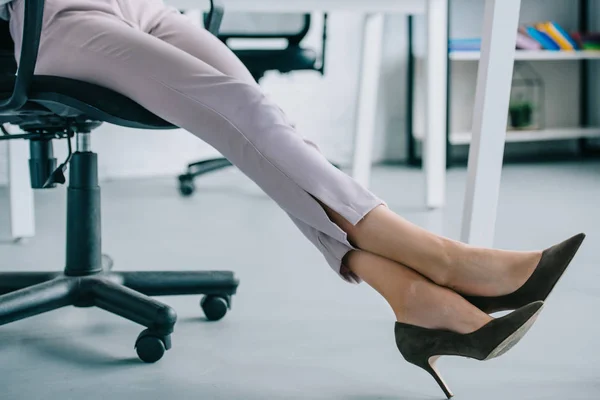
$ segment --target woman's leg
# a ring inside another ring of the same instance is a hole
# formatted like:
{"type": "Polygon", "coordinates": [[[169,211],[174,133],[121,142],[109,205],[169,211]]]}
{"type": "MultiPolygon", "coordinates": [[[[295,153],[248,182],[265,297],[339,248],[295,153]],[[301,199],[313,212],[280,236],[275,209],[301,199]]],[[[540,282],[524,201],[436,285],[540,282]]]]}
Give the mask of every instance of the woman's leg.
{"type": "Polygon", "coordinates": [[[177,9],[164,5],[161,0],[129,0],[131,7],[131,17],[138,22],[140,30],[176,47],[203,61],[225,75],[232,77],[252,85],[258,85],[246,67],[232,51],[217,38],[201,26],[199,21],[193,21],[190,17],[180,13],[177,9]],[[148,4],[153,4],[153,7],[148,7],[148,4]]]}
{"type": "MultiPolygon", "coordinates": [[[[147,7],[143,8],[133,6],[132,11],[132,18],[138,21],[141,30],[178,48],[208,64],[225,75],[235,78],[252,85],[257,85],[249,71],[233,52],[218,39],[198,24],[174,8],[161,6],[149,11],[147,7]]],[[[341,276],[349,282],[358,282],[359,278],[345,265],[341,263],[342,257],[352,249],[347,243],[342,243],[328,236],[289,213],[289,217],[304,235],[319,249],[328,249],[322,253],[330,265],[339,265],[341,276]]],[[[305,144],[318,151],[318,147],[306,138],[302,138],[305,144]]],[[[132,0],[133,5],[141,0],[132,0]]]]}
{"type": "MultiPolygon", "coordinates": [[[[408,265],[438,283],[451,287],[468,294],[499,295],[512,292],[526,280],[539,260],[540,253],[524,253],[474,248],[433,234],[407,221],[384,207],[379,207],[368,214],[365,219],[354,226],[325,205],[330,217],[347,233],[356,246],[362,249],[408,265]]],[[[140,12],[136,16],[143,30],[160,39],[202,60],[226,75],[231,76],[249,83],[254,83],[252,76],[235,55],[215,37],[175,9],[163,6],[158,17],[144,18],[145,12],[140,12]]],[[[302,221],[294,221],[309,239],[318,236],[309,226],[302,226],[302,221]]],[[[348,248],[340,248],[341,253],[348,248]]]]}
{"type": "Polygon", "coordinates": [[[362,251],[352,251],[346,256],[344,263],[350,267],[353,272],[382,295],[390,305],[396,316],[397,321],[432,329],[447,329],[461,333],[473,332],[489,322],[492,318],[472,305],[454,291],[437,285],[411,269],[386,258],[362,251]]]}
{"type": "MultiPolygon", "coordinates": [[[[411,223],[384,207],[379,207],[371,212],[358,225],[354,226],[332,210],[327,210],[330,216],[349,236],[356,246],[362,249],[408,265],[438,283],[450,287],[467,294],[490,295],[500,295],[512,292],[524,283],[536,266],[541,254],[537,252],[526,253],[476,248],[435,235],[411,223]]],[[[171,44],[202,60],[227,75],[253,83],[253,78],[236,56],[216,38],[187,17],[172,9],[165,8],[161,16],[154,19],[155,24],[146,27],[147,31],[154,36],[171,44]]]]}
{"type": "Polygon", "coordinates": [[[331,209],[327,209],[330,218],[346,231],[352,244],[361,249],[377,254],[406,265],[424,275],[440,285],[451,288],[463,294],[487,296],[496,296],[511,293],[525,283],[540,260],[542,252],[518,252],[474,247],[436,235],[408,221],[385,207],[378,207],[368,214],[362,221],[355,225],[348,224],[344,218],[331,209]]]}

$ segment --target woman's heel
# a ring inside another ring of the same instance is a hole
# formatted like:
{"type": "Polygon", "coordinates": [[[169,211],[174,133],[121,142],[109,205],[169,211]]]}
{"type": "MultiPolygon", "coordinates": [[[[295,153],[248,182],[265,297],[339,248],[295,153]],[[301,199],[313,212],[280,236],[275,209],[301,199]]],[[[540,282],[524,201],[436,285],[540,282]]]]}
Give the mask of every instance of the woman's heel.
{"type": "Polygon", "coordinates": [[[412,363],[420,367],[426,371],[435,379],[439,386],[445,394],[448,399],[452,398],[454,395],[436,367],[436,363],[440,356],[433,356],[428,358],[429,359],[417,364],[418,363],[412,363]]]}
{"type": "Polygon", "coordinates": [[[461,334],[445,330],[429,329],[407,324],[396,322],[395,329],[395,335],[397,347],[405,360],[427,371],[436,381],[449,399],[453,394],[437,370],[435,363],[440,356],[458,356],[481,360],[488,360],[500,356],[510,349],[522,338],[532,325],[542,308],[544,302],[538,301],[523,307],[505,316],[493,320],[476,331],[468,334],[461,334]]]}
{"type": "MultiPolygon", "coordinates": [[[[439,355],[431,356],[426,356],[427,353],[424,353],[420,351],[406,351],[400,350],[406,361],[428,372],[433,377],[448,399],[452,398],[454,395],[450,388],[441,375],[436,366],[437,361],[440,357],[439,355]]],[[[402,347],[406,350],[410,345],[402,347]]],[[[399,350],[401,346],[398,344],[399,350]]]]}

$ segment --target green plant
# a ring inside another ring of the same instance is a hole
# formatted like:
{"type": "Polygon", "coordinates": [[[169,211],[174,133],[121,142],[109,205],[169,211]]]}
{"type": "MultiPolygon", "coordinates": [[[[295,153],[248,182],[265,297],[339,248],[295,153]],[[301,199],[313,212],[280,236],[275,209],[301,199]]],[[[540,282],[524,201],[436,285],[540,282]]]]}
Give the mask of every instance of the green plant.
{"type": "Polygon", "coordinates": [[[533,121],[533,113],[534,109],[532,104],[529,102],[515,102],[509,106],[510,121],[512,128],[524,128],[532,125],[533,121]]]}

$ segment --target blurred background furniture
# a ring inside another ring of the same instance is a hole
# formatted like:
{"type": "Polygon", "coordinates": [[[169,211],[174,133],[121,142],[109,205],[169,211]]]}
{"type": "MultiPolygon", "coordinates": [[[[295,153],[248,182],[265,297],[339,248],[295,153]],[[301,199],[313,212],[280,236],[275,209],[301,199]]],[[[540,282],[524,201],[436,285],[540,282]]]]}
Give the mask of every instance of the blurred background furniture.
{"type": "MultiPolygon", "coordinates": [[[[232,271],[136,271],[118,272],[112,271],[112,260],[101,253],[101,211],[97,153],[92,152],[91,131],[105,122],[132,128],[147,129],[172,129],[176,127],[156,116],[128,98],[103,87],[81,81],[59,77],[34,75],[43,17],[44,0],[26,0],[23,41],[18,72],[14,61],[3,63],[0,78],[0,121],[2,128],[1,140],[28,140],[30,151],[30,174],[26,180],[34,189],[47,189],[66,182],[65,170],[70,167],[67,201],[66,264],[63,272],[0,272],[0,326],[67,306],[86,307],[98,307],[146,327],[137,338],[135,346],[139,358],[145,362],[157,362],[171,346],[171,335],[177,314],[172,308],[148,296],[205,294],[200,304],[208,320],[222,319],[231,305],[231,297],[237,290],[238,282],[232,271]],[[58,166],[53,151],[53,140],[66,139],[69,151],[66,161],[58,166]],[[22,133],[11,133],[2,127],[6,123],[21,127],[22,133]],[[76,140],[76,152],[72,151],[72,139],[76,140]]],[[[216,33],[223,11],[222,7],[215,5],[208,16],[207,27],[216,33]]],[[[4,50],[14,49],[7,23],[2,21],[0,35],[4,50]]]]}
{"type": "MultiPolygon", "coordinates": [[[[268,71],[276,71],[282,73],[311,70],[324,74],[327,34],[327,14],[324,14],[322,36],[322,45],[318,53],[313,49],[304,47],[300,44],[309,31],[311,24],[311,15],[295,13],[227,13],[218,35],[219,39],[231,48],[248,69],[258,83],[268,71]]],[[[221,157],[199,161],[189,164],[185,173],[179,176],[179,190],[182,195],[188,196],[194,193],[195,189],[194,179],[199,176],[231,166],[230,162],[226,159],[221,157]]]]}

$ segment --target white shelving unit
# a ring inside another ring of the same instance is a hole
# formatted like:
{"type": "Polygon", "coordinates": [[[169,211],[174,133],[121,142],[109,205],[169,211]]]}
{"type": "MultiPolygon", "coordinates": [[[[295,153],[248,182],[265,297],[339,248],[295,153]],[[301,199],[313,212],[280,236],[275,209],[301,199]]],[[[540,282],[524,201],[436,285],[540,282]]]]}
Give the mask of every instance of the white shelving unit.
{"type": "MultiPolygon", "coordinates": [[[[566,60],[564,61],[575,60],[600,60],[600,51],[549,51],[545,50],[535,51],[525,51],[521,50],[516,52],[515,60],[525,61],[566,60]]],[[[481,58],[481,53],[477,51],[454,51],[449,53],[450,60],[457,61],[477,61],[481,58]]]]}
{"type": "MultiPolygon", "coordinates": [[[[506,143],[545,141],[566,140],[584,138],[600,138],[600,127],[574,127],[572,128],[552,128],[536,130],[507,130],[506,143]]],[[[451,132],[449,139],[451,145],[465,145],[470,143],[471,139],[471,132],[451,132]]],[[[423,140],[423,132],[419,131],[414,131],[415,138],[420,141],[423,140]]]]}
{"type": "MultiPolygon", "coordinates": [[[[600,138],[600,128],[593,128],[576,127],[572,128],[555,128],[539,130],[511,130],[507,131],[506,139],[506,143],[542,141],[564,140],[586,138],[600,138]]],[[[450,143],[454,145],[460,145],[469,144],[471,140],[471,132],[454,132],[450,134],[450,143]]]]}
{"type": "MultiPolygon", "coordinates": [[[[597,86],[591,87],[588,81],[590,76],[597,68],[588,68],[590,63],[600,63],[600,50],[555,51],[543,50],[516,50],[515,61],[531,63],[548,77],[545,93],[550,104],[544,104],[543,121],[539,121],[542,129],[516,130],[507,126],[506,142],[516,143],[562,141],[578,141],[579,148],[582,153],[589,147],[595,149],[600,141],[600,125],[593,122],[596,118],[590,118],[589,114],[598,112],[590,108],[591,97],[590,91],[597,90],[597,86]],[[576,89],[571,90],[575,85],[576,78],[572,76],[573,86],[569,86],[565,74],[565,80],[551,72],[553,68],[563,71],[568,70],[577,67],[578,83],[576,89]],[[559,114],[547,114],[555,110],[562,94],[556,87],[563,88],[566,102],[559,114]],[[575,101],[580,105],[576,110],[575,101]],[[549,65],[539,65],[543,62],[549,65]]],[[[447,155],[447,164],[452,165],[452,146],[470,145],[472,136],[468,117],[464,115],[452,115],[458,111],[452,108],[453,101],[461,104],[473,101],[471,92],[458,87],[473,74],[470,85],[476,81],[476,70],[471,66],[481,60],[481,51],[454,51],[449,49],[448,58],[450,71],[458,71],[455,77],[449,76],[448,97],[447,95],[449,124],[447,155]],[[452,79],[461,79],[455,83],[452,79]]],[[[587,32],[598,31],[600,27],[592,16],[600,11],[597,3],[590,0],[564,0],[527,2],[523,0],[523,6],[521,10],[521,23],[527,24],[533,21],[557,20],[570,31],[587,32]]],[[[414,40],[414,21],[409,18],[408,74],[407,129],[408,133],[407,144],[408,164],[417,166],[422,164],[421,151],[418,145],[424,143],[424,124],[421,110],[423,97],[417,88],[415,82],[423,78],[414,71],[421,71],[426,61],[422,46],[416,46],[414,40]]],[[[477,35],[477,28],[469,25],[479,24],[481,7],[477,7],[467,0],[456,0],[454,9],[450,4],[449,37],[472,38],[477,35]],[[458,26],[453,30],[452,17],[464,19],[464,26],[458,26]]],[[[594,93],[593,100],[598,101],[598,96],[594,93]]]]}
{"type": "MultiPolygon", "coordinates": [[[[506,142],[529,142],[580,139],[586,138],[589,139],[596,139],[600,138],[600,127],[585,127],[578,126],[574,127],[552,128],[534,130],[508,130],[506,140],[506,142]]],[[[517,50],[515,60],[520,61],[531,61],[535,62],[552,61],[570,61],[593,60],[600,60],[600,51],[549,51],[545,50],[535,51],[527,51],[517,50]]],[[[455,62],[460,62],[479,61],[481,53],[477,51],[454,51],[449,53],[449,60],[455,62]]],[[[471,132],[449,132],[449,143],[452,145],[466,145],[470,143],[471,139],[471,132]]],[[[423,133],[415,129],[412,134],[417,141],[423,141],[423,133]]],[[[419,55],[416,55],[417,58],[423,58],[419,55]]]]}
{"type": "MultiPolygon", "coordinates": [[[[600,138],[600,127],[578,127],[553,128],[534,130],[509,130],[507,133],[506,142],[527,142],[546,141],[591,138],[600,138]]],[[[549,51],[545,50],[535,51],[527,51],[517,50],[515,60],[520,61],[567,61],[590,60],[600,60],[600,51],[549,51]]],[[[449,53],[449,59],[452,61],[479,61],[481,53],[477,51],[454,51],[449,53]]],[[[465,145],[470,143],[471,139],[471,132],[450,132],[449,137],[450,144],[455,145],[465,145]]],[[[421,135],[415,135],[418,140],[422,140],[421,135]]]]}

